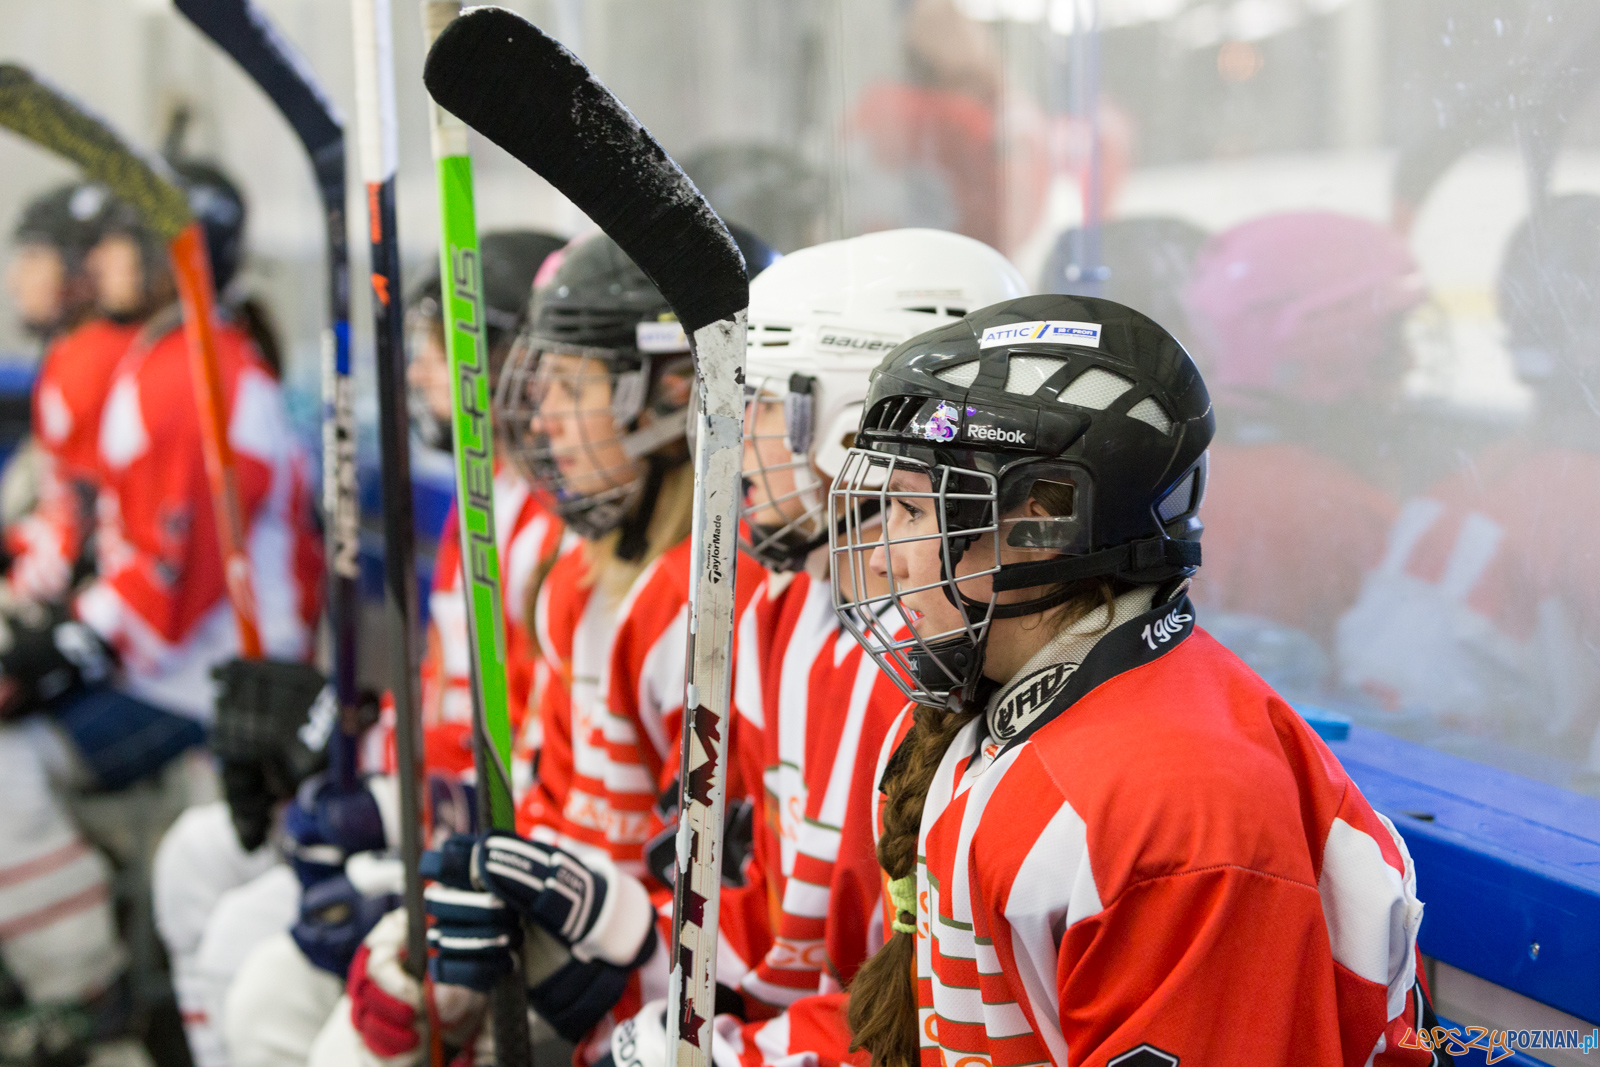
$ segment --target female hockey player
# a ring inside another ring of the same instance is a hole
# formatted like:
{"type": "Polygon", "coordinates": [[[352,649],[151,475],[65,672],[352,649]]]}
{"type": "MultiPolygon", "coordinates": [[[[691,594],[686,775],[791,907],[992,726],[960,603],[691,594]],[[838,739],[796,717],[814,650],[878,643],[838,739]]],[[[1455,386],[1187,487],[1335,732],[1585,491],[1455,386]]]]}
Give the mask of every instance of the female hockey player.
{"type": "Polygon", "coordinates": [[[742,777],[755,805],[753,864],[746,908],[725,899],[725,923],[719,982],[744,993],[746,1018],[766,1018],[807,994],[842,990],[882,932],[870,930],[879,881],[867,833],[852,848],[842,839],[849,810],[871,809],[871,764],[890,724],[905,699],[840,626],[832,606],[826,498],[860,418],[869,372],[887,352],[909,337],[980,307],[1025,293],[1023,279],[1003,256],[976,240],[940,231],[898,229],[820,245],[788,256],[752,284],[746,377],[752,397],[746,415],[745,508],[750,550],[771,572],[739,621],[736,676],[742,777]]]}
{"type": "Polygon", "coordinates": [[[1326,747],[1286,703],[1197,626],[1185,590],[1199,561],[1199,515],[1214,417],[1203,382],[1182,347],[1153,320],[1107,300],[1042,295],[998,304],[899,346],[874,373],[859,433],[833,491],[836,567],[885,578],[889,594],[851,596],[864,582],[836,584],[841,620],[913,699],[882,750],[878,852],[887,880],[892,937],[850,986],[851,1027],[876,1066],[909,1067],[919,1062],[1098,1064],[1253,1063],[1429,1063],[1432,1053],[1398,1048],[1406,1027],[1429,1024],[1414,938],[1422,913],[1404,840],[1363,798],[1326,747]]]}
{"type": "MultiPolygon", "coordinates": [[[[194,953],[194,970],[204,991],[207,1032],[224,1038],[215,1053],[236,1067],[299,1064],[339,998],[350,957],[377,917],[392,906],[398,871],[365,855],[346,865],[343,854],[388,850],[399,844],[394,816],[395,786],[387,776],[390,730],[381,725],[362,737],[362,769],[376,774],[352,794],[319,782],[300,792],[283,818],[288,837],[255,853],[269,870],[223,894],[211,914],[196,916],[205,930],[194,953]],[[333,825],[359,829],[352,837],[329,832],[333,825]],[[322,862],[303,862],[315,852],[322,862]]],[[[424,735],[435,822],[448,830],[471,826],[460,790],[471,766],[467,631],[459,587],[459,549],[452,511],[439,540],[423,673],[424,735]]],[[[546,258],[562,246],[558,238],[528,230],[485,233],[481,242],[491,382],[512,346],[535,277],[546,258]]],[[[507,465],[496,478],[497,530],[506,592],[508,646],[515,655],[529,641],[513,606],[522,589],[562,542],[562,525],[534,499],[525,480],[507,465]]],[[[433,373],[445,364],[437,272],[416,285],[407,307],[409,372],[414,406],[435,415],[444,436],[426,443],[448,447],[450,409],[447,373],[433,373]]],[[[257,809],[262,833],[287,796],[277,794],[251,799],[231,793],[235,826],[241,825],[241,806],[257,809]]],[[[512,670],[512,720],[523,722],[532,670],[512,670]]],[[[166,846],[174,857],[206,847],[224,855],[234,842],[192,839],[180,850],[175,829],[166,846]]],[[[301,686],[302,704],[295,712],[303,723],[314,686],[301,686]]],[[[298,781],[280,771],[274,776],[292,792],[298,781]]],[[[205,824],[216,835],[226,823],[214,815],[205,824]]],[[[227,706],[219,713],[235,717],[249,709],[227,706]]]]}
{"type": "MultiPolygon", "coordinates": [[[[485,990],[509,962],[505,942],[484,946],[469,931],[522,915],[552,932],[538,949],[530,948],[530,1007],[569,1040],[584,1040],[586,1060],[604,1052],[609,1015],[626,1016],[665,989],[666,969],[657,931],[658,909],[671,895],[646,869],[645,844],[663,825],[655,801],[673,782],[682,709],[693,478],[685,432],[694,374],[686,337],[657,289],[608,237],[596,234],[570,245],[554,275],[536,292],[529,329],[502,372],[496,409],[514,457],[583,544],[559,559],[539,587],[535,619],[539,648],[554,673],[539,707],[543,738],[536,781],[519,804],[519,837],[499,833],[484,839],[484,851],[537,858],[545,875],[559,867],[581,901],[568,913],[565,893],[541,895],[511,881],[490,884],[493,892],[435,893],[438,981],[485,990]]],[[[348,985],[352,1009],[334,1023],[358,1030],[366,1056],[420,1055],[413,1026],[420,996],[379,926],[357,958],[348,985]]],[[[475,840],[462,837],[448,844],[432,875],[451,885],[471,885],[462,868],[475,840]]],[[[738,579],[742,604],[760,581],[755,564],[742,559],[738,579]]],[[[349,1035],[324,1034],[331,1056],[348,1055],[349,1035]]]]}
{"type": "MultiPolygon", "coordinates": [[[[95,442],[99,521],[95,576],[71,601],[67,615],[18,609],[7,622],[11,640],[1,657],[8,724],[0,733],[0,778],[5,785],[4,864],[0,932],[7,958],[35,1003],[104,1005],[123,958],[113,930],[105,863],[75,831],[55,790],[63,786],[114,790],[151,774],[201,739],[210,716],[210,669],[238,646],[225,589],[186,348],[163,249],[133,227],[106,238],[94,253],[113,252],[96,272],[104,311],[142,323],[108,383],[95,442]]],[[[287,428],[279,389],[241,329],[224,320],[216,331],[230,439],[235,449],[262,635],[272,654],[290,659],[308,654],[319,598],[320,560],[302,459],[287,428]]],[[[237,266],[244,205],[227,181],[198,174],[186,180],[193,207],[203,226],[216,277],[224,285],[237,266]]]]}
{"type": "Polygon", "coordinates": [[[33,471],[32,506],[3,530],[7,592],[26,600],[57,603],[92,564],[92,532],[98,479],[98,431],[105,398],[115,367],[139,330],[139,321],[96,310],[94,277],[102,272],[91,260],[130,209],[112,199],[102,185],[78,182],[57,189],[30,204],[17,228],[18,255],[8,276],[15,289],[35,291],[31,300],[15,292],[19,316],[29,330],[47,341],[31,394],[31,438],[7,464],[7,488],[0,492],[0,511],[10,512],[13,469],[33,471]]]}
{"type": "MultiPolygon", "coordinates": [[[[745,456],[747,549],[767,566],[769,574],[740,619],[735,669],[739,774],[753,804],[753,847],[744,887],[723,889],[717,982],[739,993],[739,1012],[717,1018],[717,1055],[757,1049],[769,1060],[805,1050],[830,1061],[847,1057],[850,1041],[841,991],[883,937],[876,904],[881,888],[869,830],[876,754],[905,697],[840,626],[833,609],[827,495],[857,428],[871,370],[888,351],[915,334],[1026,290],[1020,275],[998,252],[970,238],[933,230],[893,230],[817,246],[789,255],[751,285],[745,456]]],[[[611,1033],[617,1067],[667,1067],[663,1003],[658,1000],[611,1033]]],[[[887,584],[869,579],[873,592],[887,592],[887,584]]]]}

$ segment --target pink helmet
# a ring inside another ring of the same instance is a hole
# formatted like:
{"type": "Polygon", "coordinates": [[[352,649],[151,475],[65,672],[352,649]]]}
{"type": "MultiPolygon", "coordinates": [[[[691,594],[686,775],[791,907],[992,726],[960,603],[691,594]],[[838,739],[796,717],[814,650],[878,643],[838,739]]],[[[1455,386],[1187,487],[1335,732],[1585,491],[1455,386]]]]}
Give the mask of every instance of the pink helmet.
{"type": "Polygon", "coordinates": [[[1213,395],[1229,399],[1272,396],[1324,404],[1349,398],[1372,386],[1375,364],[1393,352],[1396,319],[1423,301],[1426,292],[1417,267],[1401,237],[1380,224],[1328,211],[1266,215],[1216,235],[1201,248],[1183,297],[1200,344],[1200,362],[1213,395]]]}

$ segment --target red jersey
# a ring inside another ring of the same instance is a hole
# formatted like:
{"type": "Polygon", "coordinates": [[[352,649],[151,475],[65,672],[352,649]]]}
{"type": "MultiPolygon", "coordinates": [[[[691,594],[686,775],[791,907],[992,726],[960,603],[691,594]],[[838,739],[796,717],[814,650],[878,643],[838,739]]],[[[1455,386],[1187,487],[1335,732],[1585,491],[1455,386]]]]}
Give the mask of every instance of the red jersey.
{"type": "MultiPolygon", "coordinates": [[[[539,651],[548,659],[552,677],[539,704],[543,741],[535,780],[518,805],[518,832],[529,838],[557,843],[581,856],[597,852],[611,858],[621,870],[641,879],[658,907],[661,945],[670,942],[671,893],[646,870],[642,846],[664,826],[654,806],[657,798],[676,778],[683,711],[691,545],[687,538],[647,565],[620,598],[589,582],[587,551],[570,551],[557,561],[539,591],[536,620],[539,651]]],[[[605,1052],[612,1020],[632,1016],[644,1002],[666,995],[666,952],[661,950],[629,979],[629,988],[585,1044],[580,1054],[591,1061],[605,1052]]],[[[742,554],[738,557],[736,609],[741,612],[761,581],[761,570],[742,554]]]]}
{"type": "MultiPolygon", "coordinates": [[[[1101,1065],[1147,1046],[1174,1063],[1427,1065],[1431,1053],[1399,1047],[1407,1026],[1420,1025],[1416,933],[1422,914],[1410,858],[1398,831],[1370,806],[1323,743],[1296,713],[1234,656],[1193,625],[1193,608],[1181,598],[1133,615],[1101,636],[1079,663],[1026,674],[1014,694],[965,726],[947,750],[926,797],[918,848],[917,984],[923,1015],[923,1063],[1101,1065]]],[[[883,749],[883,762],[910,726],[907,713],[883,749]]]]}
{"type": "MultiPolygon", "coordinates": [[[[225,586],[186,345],[182,331],[175,328],[154,339],[132,346],[118,365],[106,395],[99,432],[98,577],[75,601],[76,613],[121,653],[124,686],[135,696],[165,708],[207,721],[213,713],[211,667],[238,652],[238,635],[225,586]]],[[[305,460],[288,423],[281,392],[244,333],[220,322],[215,334],[231,444],[234,451],[261,636],[268,656],[298,660],[311,654],[322,587],[322,543],[315,526],[305,460]]]]}
{"type": "Polygon", "coordinates": [[[67,593],[73,569],[94,521],[92,504],[98,480],[98,437],[102,411],[115,369],[139,329],[98,318],[78,327],[54,343],[46,353],[37,374],[31,399],[32,426],[43,458],[37,509],[5,531],[7,548],[14,559],[8,576],[13,591],[27,600],[57,600],[67,593]]]}
{"type": "Polygon", "coordinates": [[[1342,679],[1393,710],[1423,710],[1467,730],[1543,737],[1587,753],[1591,769],[1600,769],[1600,673],[1594,666],[1593,648],[1600,647],[1600,557],[1590,532],[1600,520],[1600,506],[1590,488],[1600,483],[1600,454],[1518,440],[1487,448],[1468,469],[1406,504],[1390,533],[1387,551],[1368,578],[1359,601],[1338,624],[1342,679]]]}
{"type": "MultiPolygon", "coordinates": [[[[495,523],[502,579],[502,604],[506,636],[507,697],[514,736],[518,739],[515,767],[524,786],[538,745],[537,700],[547,675],[547,664],[534,651],[533,639],[524,619],[526,592],[539,569],[576,539],[565,539],[562,521],[541,505],[524,480],[510,467],[502,467],[495,476],[495,523]]],[[[471,731],[473,705],[469,670],[471,654],[461,582],[459,526],[453,503],[439,540],[429,604],[430,618],[421,676],[428,768],[454,774],[463,774],[473,766],[471,731]]]]}
{"type": "Polygon", "coordinates": [[[742,942],[729,945],[747,969],[743,975],[719,968],[719,982],[743,990],[754,1014],[769,1014],[811,994],[840,991],[883,938],[876,921],[879,875],[870,830],[871,799],[876,787],[871,765],[905,697],[837,620],[830,582],[803,574],[770,575],[740,618],[736,666],[739,753],[743,778],[757,806],[750,888],[724,892],[724,916],[747,910],[765,913],[764,937],[748,932],[754,924],[723,923],[724,937],[741,935],[742,942]],[[859,814],[864,832],[846,834],[850,813],[859,814]],[[737,902],[752,891],[759,896],[759,904],[737,902]]]}

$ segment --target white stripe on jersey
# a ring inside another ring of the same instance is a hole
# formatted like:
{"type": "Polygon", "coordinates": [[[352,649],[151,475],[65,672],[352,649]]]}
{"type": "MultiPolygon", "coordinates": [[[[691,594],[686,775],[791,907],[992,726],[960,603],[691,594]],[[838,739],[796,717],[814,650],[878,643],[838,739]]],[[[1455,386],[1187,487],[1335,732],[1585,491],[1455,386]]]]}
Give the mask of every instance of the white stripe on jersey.
{"type": "MultiPolygon", "coordinates": [[[[863,652],[860,656],[841,739],[828,780],[828,785],[818,812],[820,822],[834,829],[830,850],[824,858],[831,862],[836,859],[839,843],[838,828],[843,827],[853,778],[853,772],[859,749],[863,724],[873,691],[881,673],[875,661],[863,652]]],[[[807,849],[808,854],[822,855],[807,849]]],[[[842,629],[834,620],[835,629],[842,629]]]]}
{"type": "Polygon", "coordinates": [[[757,729],[763,729],[765,721],[763,694],[762,657],[758,637],[759,609],[771,594],[770,574],[752,597],[738,623],[737,642],[737,664],[734,681],[734,704],[739,714],[757,729]]]}
{"type": "MultiPolygon", "coordinates": [[[[1063,800],[1019,866],[1003,911],[1011,930],[1011,950],[1042,1040],[1060,1062],[1066,1062],[1068,1049],[1061,1031],[1055,980],[1061,934],[1073,924],[1103,911],[1090,863],[1085,821],[1063,800]],[[1061,905],[1063,876],[1072,878],[1065,909],[1061,905]]],[[[968,804],[979,800],[975,794],[968,804]]]]}
{"type": "MultiPolygon", "coordinates": [[[[688,606],[685,602],[670,623],[653,642],[641,666],[638,679],[637,702],[639,719],[658,758],[665,761],[675,747],[675,738],[668,736],[665,724],[666,714],[682,709],[686,693],[686,663],[685,654],[688,632],[688,606]]],[[[646,791],[653,796],[659,791],[652,781],[646,791]]]]}
{"type": "Polygon", "coordinates": [[[786,883],[782,906],[784,911],[799,916],[811,918],[824,918],[828,915],[829,895],[829,886],[808,883],[791,876],[786,883]]]}
{"type": "Polygon", "coordinates": [[[1340,818],[1333,819],[1325,845],[1318,890],[1335,960],[1363,978],[1387,988],[1387,1006],[1390,1019],[1400,1011],[1411,986],[1413,949],[1424,906],[1415,898],[1414,869],[1402,838],[1387,818],[1379,814],[1401,854],[1408,874],[1405,878],[1384,859],[1377,840],[1340,818]]]}
{"type": "Polygon", "coordinates": [[[835,634],[837,625],[832,608],[832,596],[827,582],[811,581],[806,588],[806,597],[782,657],[777,714],[777,751],[780,767],[791,770],[779,786],[779,817],[782,871],[785,877],[792,876],[809,799],[806,781],[806,753],[811,669],[825,645],[835,634]]]}

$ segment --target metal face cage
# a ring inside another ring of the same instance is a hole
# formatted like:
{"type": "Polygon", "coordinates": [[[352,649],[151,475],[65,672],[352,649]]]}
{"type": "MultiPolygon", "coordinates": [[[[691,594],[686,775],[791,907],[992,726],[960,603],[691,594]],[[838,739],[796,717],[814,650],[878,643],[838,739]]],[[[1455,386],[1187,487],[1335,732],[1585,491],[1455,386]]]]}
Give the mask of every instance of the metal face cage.
{"type": "Polygon", "coordinates": [[[830,493],[830,550],[835,608],[842,623],[911,701],[938,707],[958,707],[970,696],[982,674],[982,651],[997,605],[993,582],[1001,567],[998,513],[998,480],[994,474],[971,468],[929,464],[915,459],[853,447],[830,493]],[[895,576],[895,556],[929,540],[938,542],[940,578],[923,584],[901,585],[895,576]],[[928,618],[907,603],[907,598],[936,590],[958,609],[961,623],[950,629],[932,629],[928,618]],[[937,531],[895,537],[896,508],[928,510],[937,520],[937,531]],[[927,490],[889,489],[898,473],[927,478],[927,490]],[[879,564],[887,577],[873,575],[872,557],[879,548],[884,552],[879,564]],[[980,595],[974,587],[989,586],[980,595]]]}
{"type": "Polygon", "coordinates": [[[627,432],[642,410],[648,369],[619,371],[620,351],[564,344],[525,334],[515,343],[500,376],[495,399],[495,413],[509,458],[535,488],[551,495],[563,520],[584,537],[597,538],[617,527],[632,509],[642,490],[645,472],[637,434],[627,432]]]}
{"type": "Polygon", "coordinates": [[[745,491],[743,515],[749,538],[742,546],[764,565],[775,570],[799,569],[808,553],[826,543],[827,502],[824,486],[812,467],[810,452],[815,430],[813,398],[817,382],[810,376],[796,374],[788,376],[769,376],[747,380],[744,465],[745,491]],[[781,403],[783,410],[783,431],[762,430],[763,408],[781,403]],[[780,453],[789,457],[782,460],[768,458],[780,453]]]}

